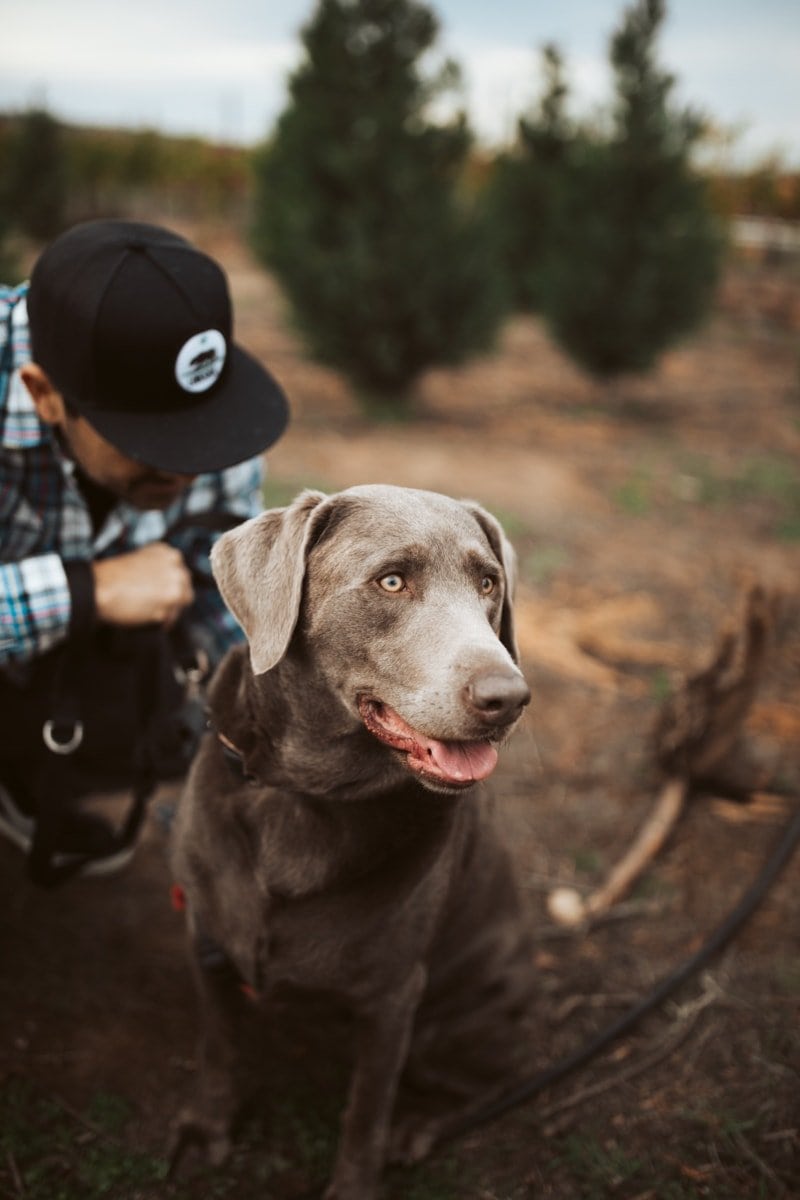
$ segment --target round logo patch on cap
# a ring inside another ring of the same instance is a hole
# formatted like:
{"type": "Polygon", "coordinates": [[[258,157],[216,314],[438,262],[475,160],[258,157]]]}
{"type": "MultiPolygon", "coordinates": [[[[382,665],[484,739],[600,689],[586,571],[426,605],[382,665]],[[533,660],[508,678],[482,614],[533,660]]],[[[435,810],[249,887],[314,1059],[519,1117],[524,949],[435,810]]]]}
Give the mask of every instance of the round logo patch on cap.
{"type": "Polygon", "coordinates": [[[192,336],[187,340],[178,353],[175,363],[175,376],[180,387],[185,391],[192,393],[202,392],[213,386],[219,377],[225,364],[227,348],[225,338],[219,330],[210,329],[192,336]]]}

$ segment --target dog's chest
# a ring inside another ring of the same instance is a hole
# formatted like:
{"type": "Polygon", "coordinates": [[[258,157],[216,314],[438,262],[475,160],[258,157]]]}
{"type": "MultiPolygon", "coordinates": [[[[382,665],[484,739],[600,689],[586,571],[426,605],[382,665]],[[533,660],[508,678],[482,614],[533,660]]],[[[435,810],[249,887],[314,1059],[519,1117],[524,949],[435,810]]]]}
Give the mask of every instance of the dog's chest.
{"type": "Polygon", "coordinates": [[[403,979],[409,964],[424,958],[437,926],[444,898],[446,880],[444,872],[403,872],[396,863],[361,879],[311,895],[291,899],[275,893],[269,898],[259,964],[262,981],[269,988],[285,983],[316,990],[331,990],[355,999],[376,989],[383,990],[396,978],[403,979]]]}
{"type": "Polygon", "coordinates": [[[354,998],[404,978],[409,963],[424,959],[442,912],[462,840],[456,831],[461,825],[447,805],[433,811],[429,798],[408,790],[373,803],[324,804],[270,789],[237,788],[227,792],[224,804],[203,805],[192,824],[195,853],[182,855],[186,883],[192,882],[190,899],[200,927],[227,953],[248,985],[265,994],[284,983],[312,990],[332,991],[354,998]]]}

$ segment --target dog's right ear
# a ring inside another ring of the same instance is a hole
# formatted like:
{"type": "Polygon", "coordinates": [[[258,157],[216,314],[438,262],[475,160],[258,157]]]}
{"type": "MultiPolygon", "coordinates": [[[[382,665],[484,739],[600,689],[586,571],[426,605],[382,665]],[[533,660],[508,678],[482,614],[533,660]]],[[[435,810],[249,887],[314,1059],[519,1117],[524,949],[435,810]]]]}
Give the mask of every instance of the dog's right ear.
{"type": "Polygon", "coordinates": [[[272,668],[286,652],[298,619],[302,595],[307,547],[313,524],[312,517],[326,497],[323,493],[306,490],[286,508],[269,510],[222,535],[211,550],[212,571],[224,601],[243,629],[249,642],[252,669],[255,674],[262,674],[272,668]]]}

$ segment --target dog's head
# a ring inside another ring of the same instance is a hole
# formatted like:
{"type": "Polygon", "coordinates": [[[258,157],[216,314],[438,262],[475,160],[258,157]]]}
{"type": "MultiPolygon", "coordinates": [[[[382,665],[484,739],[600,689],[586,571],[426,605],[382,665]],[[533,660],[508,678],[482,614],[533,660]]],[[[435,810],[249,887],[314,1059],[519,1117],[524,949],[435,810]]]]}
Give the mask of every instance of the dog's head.
{"type": "Polygon", "coordinates": [[[212,554],[212,567],[223,598],[247,635],[254,674],[268,672],[290,653],[303,658],[317,684],[324,683],[356,721],[392,750],[398,760],[433,790],[455,791],[489,775],[497,760],[497,747],[518,719],[530,695],[520,671],[513,624],[514,553],[498,522],[478,504],[405,488],[375,485],[352,488],[333,496],[307,490],[286,508],[268,511],[221,537],[212,554]]]}

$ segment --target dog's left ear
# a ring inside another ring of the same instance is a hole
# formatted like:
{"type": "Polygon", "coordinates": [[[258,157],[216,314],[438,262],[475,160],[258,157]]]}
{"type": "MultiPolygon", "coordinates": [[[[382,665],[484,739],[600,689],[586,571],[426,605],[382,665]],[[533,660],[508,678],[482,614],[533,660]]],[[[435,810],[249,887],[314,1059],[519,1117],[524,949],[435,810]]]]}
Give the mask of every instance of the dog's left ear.
{"type": "Polygon", "coordinates": [[[503,567],[505,578],[505,585],[503,605],[501,617],[500,640],[512,656],[513,661],[518,665],[520,658],[515,632],[513,606],[513,601],[517,579],[517,555],[496,518],[474,501],[463,500],[462,503],[482,528],[493,552],[503,567]]]}
{"type": "Polygon", "coordinates": [[[307,490],[302,493],[286,508],[269,510],[222,535],[213,547],[211,554],[212,571],[224,601],[243,629],[248,639],[252,669],[255,674],[264,673],[276,664],[286,652],[298,619],[305,571],[306,548],[310,537],[314,514],[327,497],[324,493],[307,490]]]}

